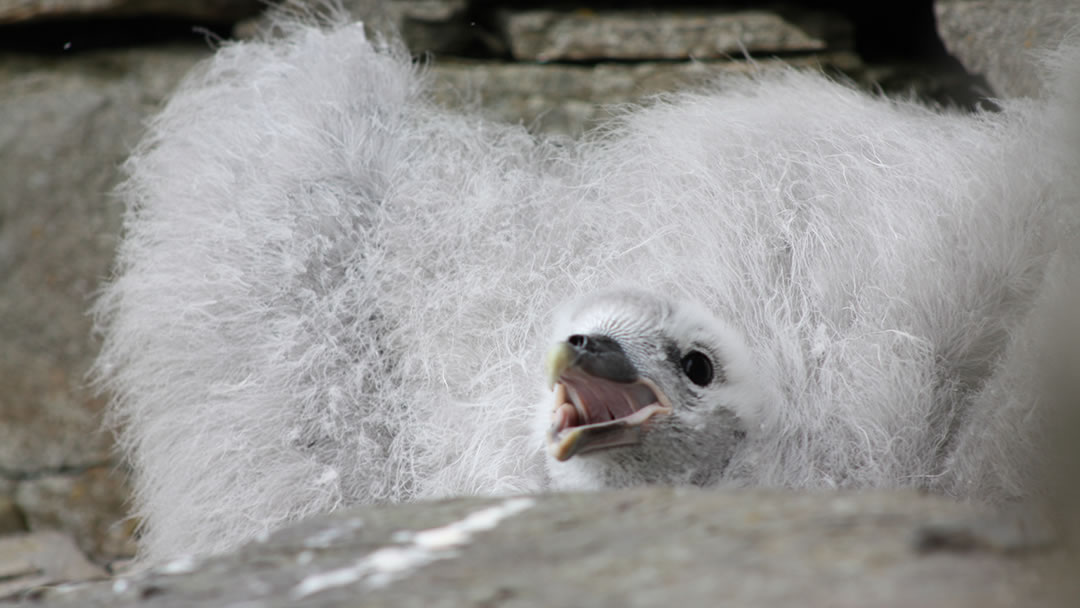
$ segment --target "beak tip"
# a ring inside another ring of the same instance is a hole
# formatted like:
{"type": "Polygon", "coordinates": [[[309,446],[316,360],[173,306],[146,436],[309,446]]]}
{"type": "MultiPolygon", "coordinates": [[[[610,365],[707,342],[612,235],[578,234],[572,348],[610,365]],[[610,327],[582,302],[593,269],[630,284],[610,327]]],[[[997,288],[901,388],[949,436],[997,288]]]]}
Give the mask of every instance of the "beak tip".
{"type": "Polygon", "coordinates": [[[561,374],[569,367],[574,355],[568,343],[564,342],[559,342],[548,350],[545,360],[546,375],[548,390],[554,390],[555,386],[561,374]]]}

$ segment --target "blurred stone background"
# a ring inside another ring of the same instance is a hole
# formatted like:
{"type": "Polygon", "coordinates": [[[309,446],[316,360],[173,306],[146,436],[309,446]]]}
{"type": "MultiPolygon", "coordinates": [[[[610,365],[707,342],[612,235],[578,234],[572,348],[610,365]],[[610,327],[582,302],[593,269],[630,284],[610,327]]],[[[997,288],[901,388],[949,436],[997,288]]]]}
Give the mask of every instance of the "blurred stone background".
{"type": "MultiPolygon", "coordinates": [[[[133,554],[135,522],[125,517],[127,486],[108,434],[101,431],[103,399],[86,386],[86,372],[97,347],[86,312],[99,282],[108,276],[123,209],[111,195],[127,150],[138,140],[144,123],[188,69],[225,41],[253,36],[267,2],[256,0],[0,0],[0,599],[11,581],[78,577],[110,568],[133,554]],[[75,570],[45,572],[34,560],[5,561],[4,551],[25,555],[43,553],[75,570]]],[[[747,53],[760,65],[783,61],[844,76],[869,89],[908,94],[957,108],[993,107],[990,96],[1038,96],[1034,51],[1056,44],[1065,33],[1062,12],[1076,3],[1071,0],[898,0],[874,3],[851,0],[808,0],[773,4],[758,2],[586,2],[556,6],[535,2],[496,3],[482,0],[390,0],[386,2],[345,2],[375,30],[397,29],[415,54],[432,62],[437,97],[448,105],[471,108],[500,120],[522,122],[536,132],[576,135],[603,119],[605,107],[700,83],[723,72],[755,69],[747,53]]]]}

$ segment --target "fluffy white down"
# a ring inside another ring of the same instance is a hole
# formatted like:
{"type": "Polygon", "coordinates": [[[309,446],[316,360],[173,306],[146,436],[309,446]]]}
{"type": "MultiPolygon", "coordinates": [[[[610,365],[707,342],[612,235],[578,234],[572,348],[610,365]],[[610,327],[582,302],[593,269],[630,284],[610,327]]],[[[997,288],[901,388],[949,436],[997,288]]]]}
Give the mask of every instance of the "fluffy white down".
{"type": "Polygon", "coordinates": [[[371,44],[358,24],[324,29],[298,25],[283,39],[227,45],[185,80],[130,158],[122,194],[128,206],[117,271],[94,309],[105,341],[96,373],[112,396],[111,419],[133,471],[144,558],[222,551],[288,521],[348,504],[454,495],[532,492],[548,487],[540,439],[530,431],[534,410],[548,399],[540,370],[554,310],[572,298],[618,284],[695,300],[744,334],[766,393],[746,447],[723,477],[730,483],[800,487],[919,486],[995,501],[1018,491],[1011,461],[987,484],[944,471],[951,439],[968,417],[967,404],[992,409],[994,400],[975,398],[1040,289],[1047,260],[1066,226],[1071,205],[1056,184],[1066,171],[1051,144],[1056,116],[1049,102],[1009,103],[1002,113],[963,115],[863,94],[815,75],[792,72],[722,80],[707,90],[655,100],[577,142],[538,139],[527,130],[445,110],[428,101],[424,74],[400,51],[371,44]]]}

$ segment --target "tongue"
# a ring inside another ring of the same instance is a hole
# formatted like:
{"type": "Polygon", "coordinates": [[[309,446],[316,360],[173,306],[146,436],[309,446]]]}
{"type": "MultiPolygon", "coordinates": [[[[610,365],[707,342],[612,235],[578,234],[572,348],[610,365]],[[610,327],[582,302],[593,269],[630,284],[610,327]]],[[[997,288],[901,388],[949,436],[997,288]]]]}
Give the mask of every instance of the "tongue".
{"type": "Polygon", "coordinates": [[[553,417],[553,431],[557,433],[567,428],[579,425],[579,416],[575,407],[569,403],[564,403],[555,410],[553,417]]]}
{"type": "MultiPolygon", "coordinates": [[[[630,416],[607,422],[567,428],[558,426],[560,421],[571,414],[563,409],[567,407],[573,410],[571,404],[564,404],[556,410],[555,417],[556,423],[552,426],[548,436],[548,448],[553,457],[560,461],[565,461],[577,454],[635,444],[641,441],[644,423],[656,414],[671,413],[671,409],[655,404],[649,405],[630,416]]],[[[573,416],[578,416],[574,410],[573,416]]]]}

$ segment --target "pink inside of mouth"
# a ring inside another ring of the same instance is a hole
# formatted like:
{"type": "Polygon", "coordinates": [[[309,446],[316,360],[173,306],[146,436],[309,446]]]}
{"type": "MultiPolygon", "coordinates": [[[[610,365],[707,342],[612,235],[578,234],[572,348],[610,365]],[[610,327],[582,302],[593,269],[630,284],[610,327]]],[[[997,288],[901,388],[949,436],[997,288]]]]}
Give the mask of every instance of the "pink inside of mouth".
{"type": "Polygon", "coordinates": [[[570,428],[611,422],[629,417],[648,406],[656,404],[658,400],[654,391],[642,382],[622,383],[596,377],[575,369],[566,371],[559,379],[560,387],[556,394],[565,396],[564,402],[558,404],[553,414],[553,430],[557,433],[570,428]]]}

